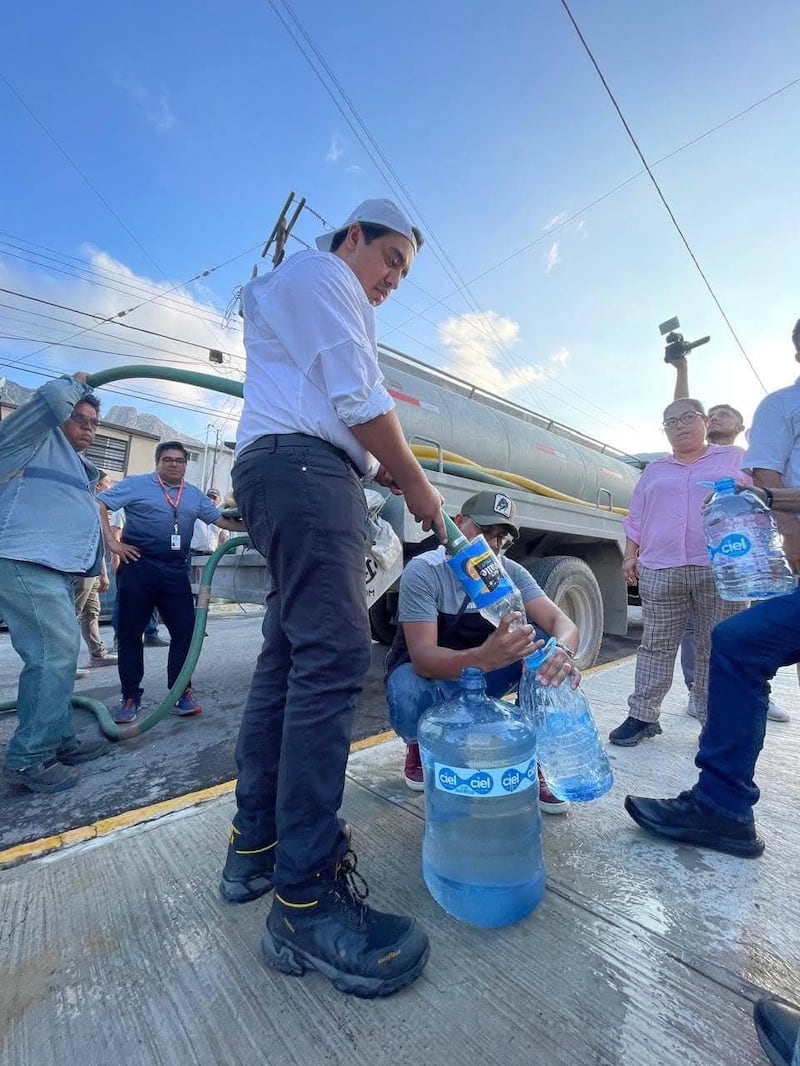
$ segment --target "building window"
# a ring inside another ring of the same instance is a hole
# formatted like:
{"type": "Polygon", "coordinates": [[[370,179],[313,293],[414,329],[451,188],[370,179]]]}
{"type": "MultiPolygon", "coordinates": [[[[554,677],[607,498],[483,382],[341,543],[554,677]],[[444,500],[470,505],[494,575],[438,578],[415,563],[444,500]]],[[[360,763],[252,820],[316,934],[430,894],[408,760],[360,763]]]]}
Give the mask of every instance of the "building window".
{"type": "Polygon", "coordinates": [[[96,466],[108,472],[120,472],[125,473],[127,468],[128,448],[128,440],[112,437],[97,433],[93,444],[87,448],[85,453],[88,460],[96,466]]]}
{"type": "Polygon", "coordinates": [[[188,462],[198,462],[200,458],[200,454],[198,452],[187,450],[187,456],[188,462]]]}

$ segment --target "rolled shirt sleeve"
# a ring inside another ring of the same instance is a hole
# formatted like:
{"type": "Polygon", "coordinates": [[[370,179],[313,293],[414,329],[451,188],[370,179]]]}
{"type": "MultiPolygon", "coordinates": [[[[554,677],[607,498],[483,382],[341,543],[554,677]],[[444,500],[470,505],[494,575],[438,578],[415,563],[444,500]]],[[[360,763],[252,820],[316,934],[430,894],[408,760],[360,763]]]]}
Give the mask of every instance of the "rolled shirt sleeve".
{"type": "Polygon", "coordinates": [[[786,416],[777,393],[763,399],[755,411],[750,432],[749,446],[743,461],[743,469],[752,472],[755,468],[768,469],[784,476],[795,445],[795,428],[791,419],[786,416]]]}

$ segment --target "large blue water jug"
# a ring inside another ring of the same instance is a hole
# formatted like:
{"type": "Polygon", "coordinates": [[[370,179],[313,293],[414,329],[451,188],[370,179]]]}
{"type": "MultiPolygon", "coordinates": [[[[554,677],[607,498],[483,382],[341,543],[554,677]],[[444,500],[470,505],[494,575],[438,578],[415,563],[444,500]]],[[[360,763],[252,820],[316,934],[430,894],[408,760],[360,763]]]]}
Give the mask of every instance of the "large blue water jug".
{"type": "Polygon", "coordinates": [[[704,531],[717,591],[723,600],[736,602],[760,600],[794,591],[794,581],[775,522],[769,509],[752,493],[745,491],[737,494],[733,478],[725,478],[713,483],[714,492],[703,511],[704,531]]]}
{"type": "Polygon", "coordinates": [[[519,707],[531,720],[536,731],[538,759],[551,790],[559,799],[582,802],[598,798],[613,786],[613,773],[586,700],[580,688],[572,689],[567,679],[558,686],[540,684],[536,677],[539,666],[556,651],[556,641],[552,637],[541,649],[526,658],[519,690],[519,707]]]}
{"type": "Polygon", "coordinates": [[[540,903],[545,885],[534,727],[515,706],[487,698],[482,671],[467,667],[461,674],[461,693],[457,699],[429,708],[419,721],[418,737],[425,781],[426,824],[423,845],[423,877],[433,897],[452,916],[478,926],[495,927],[510,924],[528,915],[540,903]]]}

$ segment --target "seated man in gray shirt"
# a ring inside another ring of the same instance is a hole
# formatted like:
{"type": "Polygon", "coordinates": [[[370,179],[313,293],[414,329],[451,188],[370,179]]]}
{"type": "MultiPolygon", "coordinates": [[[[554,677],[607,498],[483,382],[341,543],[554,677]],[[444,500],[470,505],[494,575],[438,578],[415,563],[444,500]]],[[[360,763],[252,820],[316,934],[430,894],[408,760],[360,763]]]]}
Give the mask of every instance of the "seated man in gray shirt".
{"type": "MultiPolygon", "coordinates": [[[[569,677],[574,687],[580,682],[580,673],[572,662],[579,640],[578,628],[545,594],[521,564],[504,558],[507,574],[522,596],[528,620],[534,623],[508,629],[518,615],[507,615],[497,629],[484,619],[465,593],[448,563],[444,546],[415,557],[407,564],[400,581],[398,632],[386,661],[387,697],[391,726],[407,743],[404,777],[409,788],[420,792],[424,787],[416,729],[422,713],[432,705],[452,698],[458,693],[460,672],[465,667],[478,667],[485,672],[488,695],[497,699],[516,690],[522,673],[522,660],[552,635],[558,640],[557,652],[541,667],[541,675],[554,685],[569,677]]],[[[466,500],[454,521],[469,539],[483,533],[494,552],[503,553],[519,535],[514,502],[503,493],[483,491],[466,500]]],[[[540,809],[549,813],[560,813],[569,807],[550,792],[540,770],[540,809]]]]}

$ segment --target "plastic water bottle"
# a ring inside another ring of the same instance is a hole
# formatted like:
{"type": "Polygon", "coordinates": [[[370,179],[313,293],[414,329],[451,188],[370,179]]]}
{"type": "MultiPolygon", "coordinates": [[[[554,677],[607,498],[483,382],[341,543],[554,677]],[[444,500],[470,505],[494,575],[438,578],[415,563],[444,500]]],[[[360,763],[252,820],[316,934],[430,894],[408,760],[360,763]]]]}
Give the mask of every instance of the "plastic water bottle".
{"type": "Polygon", "coordinates": [[[445,513],[444,520],[448,535],[446,547],[450,557],[448,562],[464,589],[483,617],[495,626],[499,625],[502,618],[512,612],[519,612],[522,616],[509,626],[510,631],[526,623],[526,614],[523,600],[519,591],[510,580],[500,560],[490,547],[484,536],[480,535],[469,541],[450,518],[445,513]]]}
{"type": "Polygon", "coordinates": [[[541,901],[546,880],[542,852],[535,733],[532,723],[512,705],[487,698],[483,674],[478,668],[465,668],[461,676],[461,693],[457,699],[429,708],[420,719],[418,735],[425,782],[426,822],[422,858],[424,879],[433,898],[452,916],[478,926],[495,927],[510,924],[528,915],[541,901]]]}
{"type": "Polygon", "coordinates": [[[726,478],[713,483],[714,493],[704,508],[704,531],[717,591],[723,600],[735,602],[764,599],[794,591],[794,582],[773,517],[768,508],[751,492],[736,493],[733,478],[726,478]]]}
{"type": "Polygon", "coordinates": [[[551,638],[543,647],[526,658],[519,689],[519,705],[523,713],[530,718],[536,731],[538,759],[551,790],[559,799],[582,802],[598,798],[613,786],[613,773],[586,700],[580,688],[574,690],[567,679],[558,686],[542,685],[536,678],[537,670],[556,650],[556,638],[551,638]]]}

